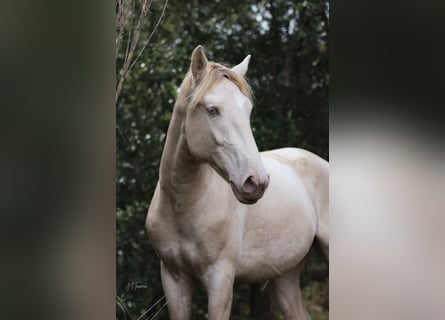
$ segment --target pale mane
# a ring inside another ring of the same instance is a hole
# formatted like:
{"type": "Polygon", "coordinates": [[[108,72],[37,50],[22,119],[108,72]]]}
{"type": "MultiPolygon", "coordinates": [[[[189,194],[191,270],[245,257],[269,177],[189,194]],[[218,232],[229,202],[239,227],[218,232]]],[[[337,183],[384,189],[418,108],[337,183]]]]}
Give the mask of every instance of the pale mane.
{"type": "Polygon", "coordinates": [[[234,83],[245,96],[252,100],[252,94],[250,86],[244,78],[229,68],[221,64],[213,62],[208,62],[207,65],[206,72],[196,85],[191,72],[191,70],[187,73],[181,85],[179,93],[176,101],[176,105],[182,107],[193,108],[201,102],[204,96],[213,86],[224,78],[227,78],[234,83]]]}

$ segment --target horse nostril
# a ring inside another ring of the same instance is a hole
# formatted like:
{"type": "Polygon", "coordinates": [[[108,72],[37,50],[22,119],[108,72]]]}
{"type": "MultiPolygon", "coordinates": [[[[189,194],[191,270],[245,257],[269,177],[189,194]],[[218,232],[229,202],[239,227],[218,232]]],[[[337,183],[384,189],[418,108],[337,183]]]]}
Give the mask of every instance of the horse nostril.
{"type": "Polygon", "coordinates": [[[244,193],[251,194],[256,192],[259,186],[258,185],[255,180],[256,179],[252,176],[249,176],[245,181],[242,186],[242,190],[244,193]]]}

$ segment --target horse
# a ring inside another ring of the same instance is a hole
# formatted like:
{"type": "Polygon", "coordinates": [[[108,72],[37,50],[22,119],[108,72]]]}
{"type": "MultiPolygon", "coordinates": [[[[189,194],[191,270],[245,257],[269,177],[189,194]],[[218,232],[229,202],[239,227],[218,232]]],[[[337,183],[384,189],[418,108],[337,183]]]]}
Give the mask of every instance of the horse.
{"type": "Polygon", "coordinates": [[[326,257],[329,249],[328,214],[328,162],[306,150],[294,148],[284,148],[259,153],[250,125],[250,116],[252,109],[252,94],[245,77],[250,59],[250,54],[239,64],[231,68],[222,64],[208,61],[201,45],[192,52],[190,69],[182,82],[173,110],[160,163],[159,178],[147,215],[145,226],[150,241],[160,259],[161,282],[168,304],[169,317],[173,320],[190,320],[192,316],[192,296],[195,284],[201,284],[208,294],[208,319],[213,320],[225,320],[230,318],[234,280],[252,283],[268,281],[278,304],[287,319],[311,319],[302,301],[299,282],[303,264],[315,240],[319,243],[326,257]]]}

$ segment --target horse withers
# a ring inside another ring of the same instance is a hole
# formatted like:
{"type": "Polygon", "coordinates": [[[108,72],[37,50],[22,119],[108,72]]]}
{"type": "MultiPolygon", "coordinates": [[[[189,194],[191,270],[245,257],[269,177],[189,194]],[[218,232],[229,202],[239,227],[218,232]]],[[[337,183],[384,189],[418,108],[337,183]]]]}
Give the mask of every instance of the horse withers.
{"type": "Polygon", "coordinates": [[[260,282],[269,280],[277,302],[287,319],[310,319],[303,304],[299,284],[300,274],[304,260],[316,239],[328,256],[328,163],[314,154],[301,149],[288,148],[259,152],[250,127],[250,116],[252,108],[251,90],[244,77],[248,67],[250,55],[232,69],[217,63],[208,61],[200,45],[193,51],[190,69],[182,83],[173,111],[160,164],[159,180],[147,214],[146,227],[150,241],[161,259],[162,284],[167,299],[170,319],[191,320],[192,295],[195,282],[203,285],[208,295],[208,316],[210,320],[229,320],[231,307],[234,281],[260,282]]]}

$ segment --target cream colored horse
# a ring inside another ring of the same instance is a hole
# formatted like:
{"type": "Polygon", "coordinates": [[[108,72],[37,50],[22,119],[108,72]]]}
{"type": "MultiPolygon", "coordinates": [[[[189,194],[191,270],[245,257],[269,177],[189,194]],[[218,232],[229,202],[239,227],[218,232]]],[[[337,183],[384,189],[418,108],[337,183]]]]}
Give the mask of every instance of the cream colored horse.
{"type": "Polygon", "coordinates": [[[299,286],[300,270],[316,237],[328,255],[328,163],[319,157],[305,150],[288,148],[259,153],[251,131],[249,118],[252,108],[249,86],[244,78],[250,57],[231,69],[208,60],[199,45],[192,54],[191,69],[184,79],[174,108],[160,165],[160,178],[147,215],[146,224],[148,235],[161,260],[162,285],[167,298],[170,319],[191,319],[191,308],[194,283],[201,283],[208,292],[208,316],[210,320],[229,319],[234,281],[261,282],[269,279],[278,304],[288,319],[310,319],[303,304],[299,286]]]}

